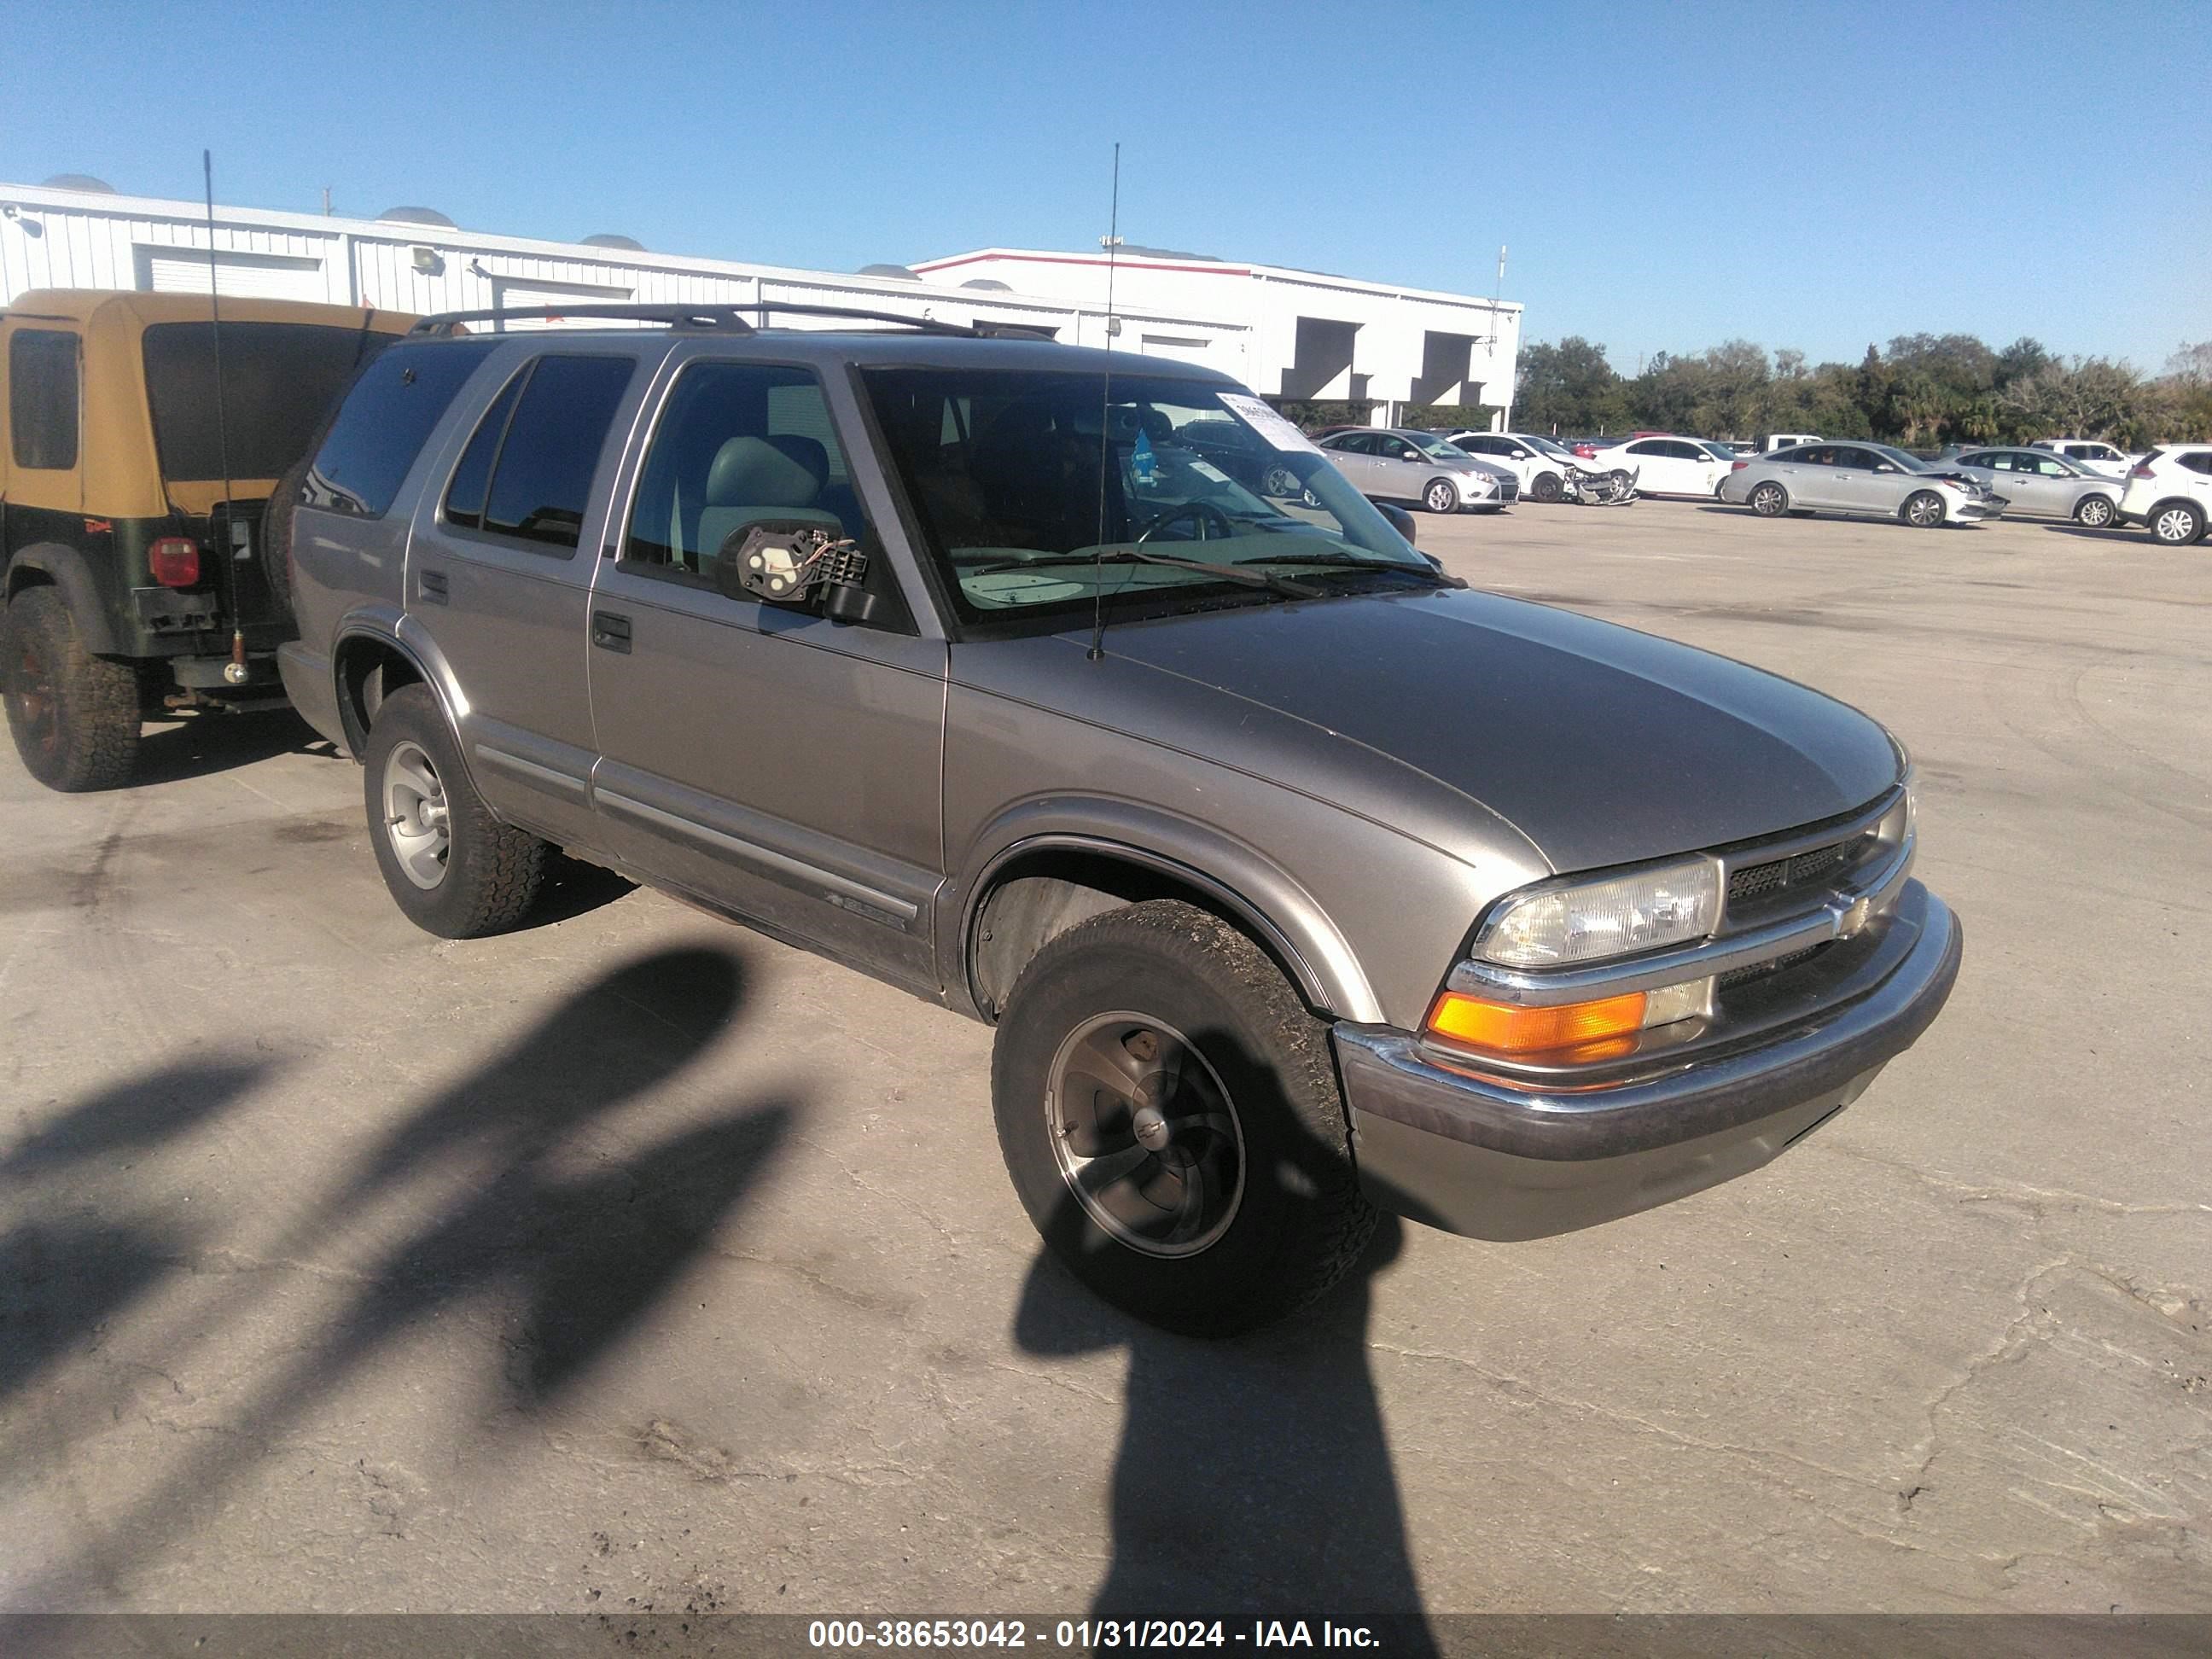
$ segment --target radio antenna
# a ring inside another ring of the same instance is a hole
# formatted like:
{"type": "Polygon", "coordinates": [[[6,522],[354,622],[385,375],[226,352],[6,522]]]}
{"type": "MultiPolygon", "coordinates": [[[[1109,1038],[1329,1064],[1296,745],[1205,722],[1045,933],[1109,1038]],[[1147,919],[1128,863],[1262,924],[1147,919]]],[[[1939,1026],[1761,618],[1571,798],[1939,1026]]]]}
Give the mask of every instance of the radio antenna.
{"type": "MultiPolygon", "coordinates": [[[[222,475],[223,543],[222,556],[230,563],[246,556],[247,545],[240,544],[228,441],[224,376],[222,368],[219,270],[213,198],[211,150],[204,149],[203,156],[210,277],[211,339],[219,462],[222,475]]],[[[223,670],[227,684],[243,684],[249,677],[242,611],[235,611],[229,662],[223,670]]]]}
{"type": "Polygon", "coordinates": [[[219,462],[222,473],[224,501],[227,507],[232,499],[233,488],[228,453],[222,350],[219,286],[219,263],[216,244],[216,222],[212,192],[211,150],[204,149],[204,178],[205,185],[206,217],[210,237],[209,258],[210,277],[211,336],[219,462]]]}
{"type": "Polygon", "coordinates": [[[1101,432],[1098,477],[1097,540],[1094,544],[1094,624],[1088,660],[1103,659],[1103,554],[1107,526],[1108,471],[1113,446],[1110,428],[1111,378],[1110,356],[1119,325],[1114,309],[1115,273],[1121,240],[1118,235],[1118,181],[1120,143],[1113,146],[1112,188],[1109,234],[1102,240],[1107,252],[1107,286],[1104,349],[1108,355],[1103,377],[1101,432]]]}

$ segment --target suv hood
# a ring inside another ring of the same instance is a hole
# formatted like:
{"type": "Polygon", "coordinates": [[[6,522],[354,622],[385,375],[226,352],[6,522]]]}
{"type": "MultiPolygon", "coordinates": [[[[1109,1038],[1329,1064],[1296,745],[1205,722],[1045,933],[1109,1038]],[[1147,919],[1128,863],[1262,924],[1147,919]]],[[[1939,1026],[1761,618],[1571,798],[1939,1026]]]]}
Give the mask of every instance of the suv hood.
{"type": "MultiPolygon", "coordinates": [[[[1900,757],[1881,726],[1859,711],[1795,683],[1727,659],[1560,610],[1469,590],[1243,608],[1109,627],[1108,654],[1179,682],[1189,694],[1243,702],[1180,726],[1219,732],[1212,759],[1251,769],[1237,740],[1255,704],[1301,724],[1328,745],[1355,745],[1442,784],[1514,824],[1557,871],[1571,872],[1659,857],[1782,831],[1858,809],[1899,780],[1900,757]]],[[[1318,755],[1317,776],[1281,779],[1391,823],[1428,816],[1408,799],[1401,815],[1390,800],[1346,799],[1334,787],[1343,771],[1318,755]]],[[[1089,701],[1066,712],[1119,725],[1113,708],[1089,701]]]]}

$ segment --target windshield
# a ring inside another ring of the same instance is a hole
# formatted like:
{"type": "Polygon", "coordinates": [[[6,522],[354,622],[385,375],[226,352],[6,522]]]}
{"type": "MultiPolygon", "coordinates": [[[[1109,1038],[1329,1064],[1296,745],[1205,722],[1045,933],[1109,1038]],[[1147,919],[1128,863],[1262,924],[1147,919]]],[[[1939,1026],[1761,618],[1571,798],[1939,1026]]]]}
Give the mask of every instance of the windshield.
{"type": "Polygon", "coordinates": [[[1438,434],[1408,432],[1402,434],[1418,449],[1427,454],[1441,459],[1461,460],[1468,459],[1468,453],[1438,434]]]}
{"type": "Polygon", "coordinates": [[[1555,441],[1543,437],[1526,436],[1520,440],[1551,458],[1571,462],[1578,459],[1567,448],[1555,441]]]}
{"type": "Polygon", "coordinates": [[[1439,581],[1433,569],[1290,423],[1249,393],[1182,380],[1115,374],[1109,393],[1098,373],[901,368],[866,370],[864,382],[906,492],[965,620],[1064,612],[1087,617],[1099,600],[1114,614],[1281,597],[1281,591],[1190,568],[1189,562],[1249,568],[1252,577],[1277,572],[1319,589],[1382,576],[1439,581]],[[1132,556],[1168,556],[1186,564],[1154,563],[1132,556]]]}
{"type": "Polygon", "coordinates": [[[222,429],[219,433],[216,410],[213,324],[193,322],[154,325],[144,331],[143,349],[148,394],[163,477],[173,482],[207,482],[223,477],[225,440],[233,480],[279,479],[304,454],[327,411],[360,364],[380,352],[394,337],[356,327],[246,322],[222,325],[222,429]]]}
{"type": "Polygon", "coordinates": [[[1883,458],[1896,463],[1905,471],[1917,473],[1929,472],[1936,470],[1929,465],[1904,451],[1892,447],[1878,444],[1871,444],[1865,447],[1883,458]]]}

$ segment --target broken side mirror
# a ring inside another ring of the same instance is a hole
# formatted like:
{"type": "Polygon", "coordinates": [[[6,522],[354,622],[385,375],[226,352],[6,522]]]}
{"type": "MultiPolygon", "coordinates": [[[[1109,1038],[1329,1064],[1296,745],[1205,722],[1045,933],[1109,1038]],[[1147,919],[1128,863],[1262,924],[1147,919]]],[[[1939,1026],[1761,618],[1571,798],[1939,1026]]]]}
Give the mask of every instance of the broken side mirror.
{"type": "Polygon", "coordinates": [[[817,524],[793,521],[761,521],[730,533],[718,551],[713,571],[717,589],[725,596],[804,609],[818,600],[822,616],[842,623],[868,623],[877,611],[877,599],[866,587],[868,558],[852,540],[837,537],[817,524]]]}

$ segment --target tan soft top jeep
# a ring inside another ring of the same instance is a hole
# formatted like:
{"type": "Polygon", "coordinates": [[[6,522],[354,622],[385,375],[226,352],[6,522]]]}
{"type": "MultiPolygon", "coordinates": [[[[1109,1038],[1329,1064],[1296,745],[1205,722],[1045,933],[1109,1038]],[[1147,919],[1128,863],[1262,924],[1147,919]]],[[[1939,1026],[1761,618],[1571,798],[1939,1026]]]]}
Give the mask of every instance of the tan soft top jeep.
{"type": "Polygon", "coordinates": [[[286,574],[261,560],[263,512],[278,482],[310,447],[326,413],[359,367],[415,320],[404,314],[344,307],[224,297],[220,313],[221,412],[217,418],[216,304],[205,295],[34,289],[0,313],[0,552],[5,562],[0,669],[9,725],[27,768],[45,784],[68,791],[112,787],[129,777],[145,705],[269,702],[277,690],[272,653],[292,633],[286,574]]]}

